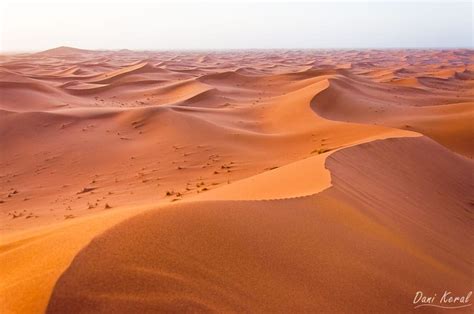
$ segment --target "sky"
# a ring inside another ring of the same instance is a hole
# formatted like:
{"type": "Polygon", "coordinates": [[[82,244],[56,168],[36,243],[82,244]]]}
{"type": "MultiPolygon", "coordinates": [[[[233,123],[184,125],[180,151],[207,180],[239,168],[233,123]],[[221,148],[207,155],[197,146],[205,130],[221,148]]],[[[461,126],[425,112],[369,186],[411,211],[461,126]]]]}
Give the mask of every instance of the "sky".
{"type": "Polygon", "coordinates": [[[0,0],[0,52],[40,51],[60,46],[69,46],[86,49],[180,50],[245,49],[265,49],[372,48],[473,48],[473,1],[440,0],[436,1],[424,0],[416,2],[403,0],[393,1],[376,0],[362,1],[279,1],[191,1],[126,1],[114,0],[50,1],[0,0]]]}

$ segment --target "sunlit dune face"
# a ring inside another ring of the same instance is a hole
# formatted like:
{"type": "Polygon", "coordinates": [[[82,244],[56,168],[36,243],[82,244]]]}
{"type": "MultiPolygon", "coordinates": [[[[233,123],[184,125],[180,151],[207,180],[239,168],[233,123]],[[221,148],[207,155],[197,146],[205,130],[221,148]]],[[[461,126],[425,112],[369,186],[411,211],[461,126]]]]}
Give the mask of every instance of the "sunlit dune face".
{"type": "Polygon", "coordinates": [[[63,46],[38,53],[2,55],[0,61],[0,187],[0,276],[6,279],[0,290],[8,312],[93,312],[99,308],[109,312],[167,311],[328,312],[383,312],[388,301],[398,312],[411,311],[412,292],[421,289],[431,291],[445,285],[459,292],[470,288],[471,280],[469,241],[470,185],[472,169],[472,121],[474,98],[474,53],[470,50],[295,50],[180,52],[86,50],[63,46]]]}
{"type": "MultiPolygon", "coordinates": [[[[469,50],[443,51],[297,51],[210,53],[98,52],[63,47],[36,54],[5,57],[1,66],[3,163],[7,170],[1,179],[5,190],[1,205],[5,213],[3,228],[8,230],[50,221],[59,221],[103,210],[109,205],[145,204],[149,202],[186,198],[242,178],[316,154],[324,153],[387,132],[386,127],[422,133],[460,154],[472,157],[468,131],[473,98],[472,69],[465,66],[474,58],[469,50]],[[367,126],[337,123],[330,120],[361,123],[367,126]]],[[[309,194],[313,189],[306,191],[296,188],[296,195],[309,194]]],[[[295,182],[305,182],[295,177],[295,182]]]]}

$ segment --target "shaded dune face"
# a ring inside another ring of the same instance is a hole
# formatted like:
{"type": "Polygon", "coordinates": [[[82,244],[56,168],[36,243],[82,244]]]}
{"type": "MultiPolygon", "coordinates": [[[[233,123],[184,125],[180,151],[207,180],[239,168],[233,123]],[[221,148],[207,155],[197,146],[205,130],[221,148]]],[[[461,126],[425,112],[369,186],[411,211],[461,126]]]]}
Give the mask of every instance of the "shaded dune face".
{"type": "Polygon", "coordinates": [[[415,292],[440,293],[445,289],[461,294],[472,288],[472,254],[467,240],[472,238],[472,124],[474,93],[474,51],[467,49],[450,50],[278,51],[173,52],[93,51],[61,47],[40,53],[0,56],[0,285],[0,313],[71,312],[332,312],[410,312],[415,292]]]}
{"type": "Polygon", "coordinates": [[[428,136],[456,152],[472,159],[474,152],[473,148],[474,134],[472,127],[472,119],[474,115],[474,80],[449,79],[457,87],[449,90],[443,89],[439,86],[399,86],[392,84],[376,84],[358,76],[350,75],[348,76],[337,76],[329,79],[329,87],[314,97],[312,101],[312,107],[315,112],[322,117],[333,120],[366,124],[375,124],[418,132],[428,136]]]}
{"type": "Polygon", "coordinates": [[[411,310],[414,293],[420,290],[433,294],[441,287],[448,287],[459,294],[472,288],[472,253],[469,249],[472,234],[471,207],[469,196],[473,166],[472,161],[453,154],[427,137],[380,140],[340,150],[332,154],[325,163],[331,173],[333,187],[311,196],[270,201],[246,201],[196,202],[162,207],[123,222],[95,239],[79,253],[70,266],[57,282],[47,309],[47,313],[86,312],[220,311],[289,312],[406,312],[411,310]]]}

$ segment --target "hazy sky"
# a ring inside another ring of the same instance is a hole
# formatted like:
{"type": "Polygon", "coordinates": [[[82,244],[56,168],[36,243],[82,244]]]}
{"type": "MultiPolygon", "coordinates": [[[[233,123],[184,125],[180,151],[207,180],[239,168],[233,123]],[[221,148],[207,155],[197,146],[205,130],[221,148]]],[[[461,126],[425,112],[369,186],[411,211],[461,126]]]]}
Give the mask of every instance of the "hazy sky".
{"type": "Polygon", "coordinates": [[[301,2],[277,1],[195,1],[191,2],[181,1],[166,2],[162,1],[114,1],[110,0],[56,1],[42,1],[0,0],[0,51],[37,51],[64,45],[89,49],[235,49],[258,48],[365,48],[376,47],[385,48],[408,47],[473,47],[473,6],[471,1],[423,1],[419,2],[405,1],[305,1],[301,2]]]}

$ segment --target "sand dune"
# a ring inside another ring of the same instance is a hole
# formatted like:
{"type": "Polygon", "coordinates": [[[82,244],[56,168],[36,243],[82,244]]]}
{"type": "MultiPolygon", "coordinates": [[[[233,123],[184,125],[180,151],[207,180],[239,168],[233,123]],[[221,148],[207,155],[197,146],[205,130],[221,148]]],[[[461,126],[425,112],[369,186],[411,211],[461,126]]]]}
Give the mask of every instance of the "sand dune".
{"type": "Polygon", "coordinates": [[[84,49],[72,48],[74,47],[60,46],[62,47],[58,47],[39,52],[34,55],[39,56],[44,56],[49,57],[47,56],[60,57],[68,57],[72,56],[73,57],[78,55],[79,54],[83,54],[98,53],[93,51],[84,49]]]}
{"type": "Polygon", "coordinates": [[[474,152],[471,143],[474,139],[471,124],[474,111],[472,100],[474,96],[472,89],[462,82],[457,83],[457,88],[452,92],[445,89],[436,93],[432,90],[419,89],[413,86],[374,85],[358,79],[344,77],[330,79],[329,87],[313,99],[312,108],[321,116],[334,120],[381,125],[420,132],[436,140],[456,152],[472,158],[474,152]],[[355,93],[359,97],[354,97],[355,93]]]}
{"type": "Polygon", "coordinates": [[[389,301],[402,298],[409,299],[415,289],[432,290],[441,285],[449,285],[453,290],[462,291],[471,288],[470,267],[473,254],[463,248],[469,247],[468,234],[472,234],[468,218],[468,195],[472,162],[456,156],[431,141],[422,139],[394,139],[374,142],[344,149],[331,155],[327,165],[333,176],[333,187],[314,196],[276,201],[252,202],[202,202],[163,207],[125,222],[96,238],[79,254],[57,283],[48,307],[48,313],[72,311],[128,312],[158,310],[163,311],[236,311],[269,312],[308,311],[314,309],[331,312],[384,312],[389,302],[393,311],[405,311],[406,305],[389,301]],[[436,189],[444,193],[440,195],[427,184],[442,174],[443,180],[436,189]],[[427,164],[426,151],[437,155],[436,164],[427,164]],[[355,287],[348,294],[340,291],[344,286],[355,287]],[[431,202],[419,206],[428,193],[431,202]],[[411,150],[411,155],[399,155],[400,150],[411,150]],[[379,290],[376,297],[365,292],[379,290]],[[380,167],[362,166],[375,163],[380,167]],[[398,167],[409,171],[396,171],[398,167]],[[382,286],[389,289],[377,290],[382,286]]]}
{"type": "Polygon", "coordinates": [[[0,313],[184,311],[309,312],[410,312],[415,291],[434,293],[448,288],[461,294],[472,288],[472,257],[469,240],[472,236],[472,135],[474,53],[470,50],[404,50],[172,52],[94,51],[61,47],[39,53],[2,56],[0,63],[0,235],[0,313]]]}
{"type": "Polygon", "coordinates": [[[142,208],[124,208],[98,214],[94,216],[81,219],[69,219],[61,224],[44,226],[23,232],[16,232],[3,236],[0,243],[0,272],[2,279],[0,287],[2,306],[2,312],[9,313],[37,313],[44,312],[56,280],[69,265],[77,252],[89,243],[92,238],[117,223],[140,212],[142,208]]]}

